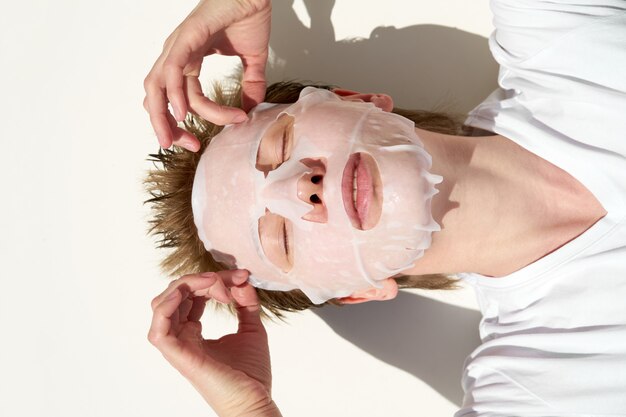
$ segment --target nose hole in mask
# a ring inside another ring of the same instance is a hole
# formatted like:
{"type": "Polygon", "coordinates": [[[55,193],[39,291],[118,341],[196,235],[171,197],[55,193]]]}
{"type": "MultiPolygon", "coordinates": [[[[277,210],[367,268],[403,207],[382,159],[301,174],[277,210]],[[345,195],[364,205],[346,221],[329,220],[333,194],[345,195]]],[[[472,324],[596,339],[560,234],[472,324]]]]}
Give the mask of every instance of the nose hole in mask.
{"type": "Polygon", "coordinates": [[[310,197],[310,201],[313,203],[317,204],[321,203],[321,199],[316,195],[318,194],[314,194],[310,197]]]}

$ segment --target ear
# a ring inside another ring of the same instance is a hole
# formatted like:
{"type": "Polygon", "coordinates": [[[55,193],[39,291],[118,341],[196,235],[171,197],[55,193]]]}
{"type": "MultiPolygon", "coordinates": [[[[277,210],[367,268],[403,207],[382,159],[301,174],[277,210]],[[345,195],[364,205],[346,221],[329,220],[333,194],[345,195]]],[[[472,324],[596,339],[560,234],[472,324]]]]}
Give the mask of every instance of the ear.
{"type": "Polygon", "coordinates": [[[383,284],[382,288],[378,288],[372,287],[354,292],[353,294],[347,297],[343,297],[338,299],[342,304],[356,304],[371,301],[375,301],[389,300],[395,298],[398,292],[398,287],[394,278],[388,278],[379,282],[383,284]]]}
{"type": "Polygon", "coordinates": [[[386,112],[391,112],[394,106],[393,100],[390,95],[384,94],[365,94],[345,89],[333,89],[332,91],[337,95],[343,100],[352,101],[356,101],[371,102],[377,107],[386,112]]]}

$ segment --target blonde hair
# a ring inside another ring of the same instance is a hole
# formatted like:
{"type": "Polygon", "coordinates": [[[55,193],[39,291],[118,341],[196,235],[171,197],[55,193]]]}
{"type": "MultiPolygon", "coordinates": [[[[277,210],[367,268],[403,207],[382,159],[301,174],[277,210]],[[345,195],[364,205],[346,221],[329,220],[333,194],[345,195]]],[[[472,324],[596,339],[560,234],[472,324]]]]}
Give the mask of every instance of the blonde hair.
{"type": "MultiPolygon", "coordinates": [[[[215,261],[205,249],[199,238],[192,214],[191,197],[194,176],[199,159],[213,137],[221,131],[222,127],[210,123],[195,115],[190,115],[184,122],[185,128],[197,137],[201,143],[199,152],[192,152],[175,146],[171,149],[159,149],[158,153],[150,155],[149,161],[154,162],[154,169],[149,170],[144,181],[145,188],[152,197],[145,201],[151,205],[153,216],[150,220],[148,233],[160,238],[157,242],[157,247],[172,249],[161,262],[162,271],[172,276],[210,271],[218,271],[227,269],[224,265],[215,261]]],[[[442,112],[393,108],[393,112],[412,120],[421,129],[447,134],[465,136],[471,136],[471,129],[461,123],[461,115],[442,112]]],[[[282,312],[299,311],[318,306],[314,304],[298,289],[284,292],[266,290],[256,288],[265,316],[273,315],[278,318],[284,318],[282,312]]],[[[458,280],[446,274],[430,274],[417,276],[409,275],[395,278],[399,288],[416,288],[436,290],[451,290],[458,289],[458,280]]],[[[292,103],[297,101],[301,90],[307,86],[330,89],[335,87],[324,85],[305,84],[291,81],[272,84],[267,89],[265,101],[273,103],[292,103]]],[[[224,105],[240,107],[240,85],[234,84],[231,88],[215,84],[213,101],[224,105]]],[[[339,301],[332,299],[324,304],[342,305],[339,301]]]]}

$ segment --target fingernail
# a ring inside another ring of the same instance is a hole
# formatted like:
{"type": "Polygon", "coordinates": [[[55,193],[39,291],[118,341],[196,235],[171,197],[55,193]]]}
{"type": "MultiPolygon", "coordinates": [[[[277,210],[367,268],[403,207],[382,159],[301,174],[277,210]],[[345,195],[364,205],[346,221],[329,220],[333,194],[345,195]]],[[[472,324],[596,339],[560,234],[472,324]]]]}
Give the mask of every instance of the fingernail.
{"type": "Polygon", "coordinates": [[[196,146],[195,142],[190,139],[182,139],[181,138],[180,145],[186,149],[194,151],[192,150],[194,150],[196,146]]]}
{"type": "Polygon", "coordinates": [[[204,272],[200,274],[201,277],[206,278],[213,278],[215,276],[215,272],[204,272]]]}
{"type": "Polygon", "coordinates": [[[175,290],[167,296],[166,301],[172,300],[178,296],[178,290],[175,290]]]}
{"type": "Polygon", "coordinates": [[[165,145],[165,140],[161,136],[157,135],[156,134],[158,142],[161,148],[166,149],[168,148],[165,145]]]}
{"type": "Polygon", "coordinates": [[[234,274],[234,280],[238,283],[243,283],[247,281],[248,276],[247,272],[243,271],[239,271],[234,274]]]}
{"type": "Polygon", "coordinates": [[[240,114],[233,119],[233,123],[240,123],[248,120],[248,116],[244,113],[245,114],[240,114]]]}

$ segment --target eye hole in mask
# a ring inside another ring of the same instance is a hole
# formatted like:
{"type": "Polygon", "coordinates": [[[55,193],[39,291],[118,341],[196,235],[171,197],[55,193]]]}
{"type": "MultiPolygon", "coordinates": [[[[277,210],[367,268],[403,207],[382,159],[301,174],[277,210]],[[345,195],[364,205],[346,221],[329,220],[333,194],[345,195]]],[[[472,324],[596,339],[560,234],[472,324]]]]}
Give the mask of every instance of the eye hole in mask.
{"type": "Polygon", "coordinates": [[[293,239],[289,238],[293,235],[292,223],[289,220],[266,209],[265,215],[259,218],[258,223],[258,231],[259,237],[263,251],[270,261],[284,272],[289,272],[293,266],[293,239]]]}
{"type": "Polygon", "coordinates": [[[265,177],[267,177],[268,173],[278,167],[290,158],[293,146],[293,131],[294,117],[287,114],[281,114],[268,128],[260,141],[257,153],[257,161],[255,166],[257,170],[263,171],[265,177]]]}

